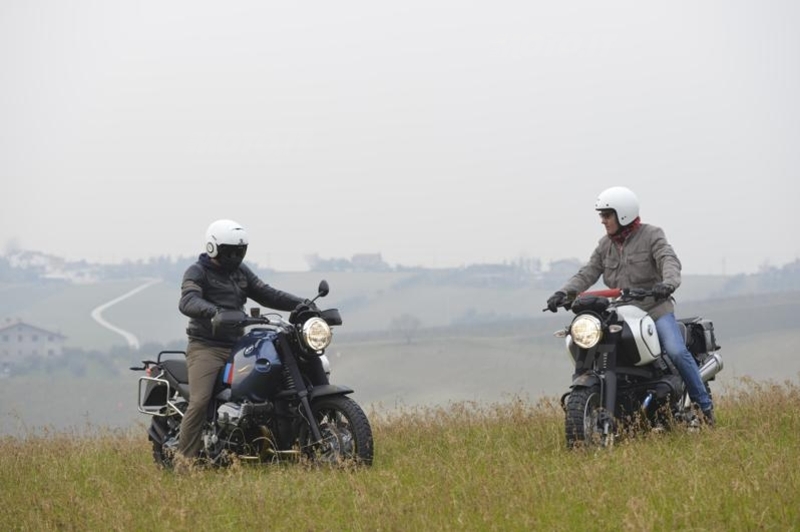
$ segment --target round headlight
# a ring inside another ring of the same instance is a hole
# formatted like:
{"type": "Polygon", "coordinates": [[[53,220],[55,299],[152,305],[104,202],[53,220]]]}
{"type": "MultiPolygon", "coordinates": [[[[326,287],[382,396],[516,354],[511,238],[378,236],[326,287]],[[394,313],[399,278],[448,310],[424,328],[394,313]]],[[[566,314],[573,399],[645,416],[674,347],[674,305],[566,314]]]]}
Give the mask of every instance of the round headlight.
{"type": "Polygon", "coordinates": [[[310,319],[303,324],[302,331],[303,340],[309,348],[315,351],[322,351],[330,344],[332,337],[330,326],[321,318],[315,317],[310,319]]]}
{"type": "Polygon", "coordinates": [[[575,318],[570,327],[570,333],[574,342],[580,347],[587,349],[595,346],[602,339],[602,324],[598,318],[589,314],[584,314],[575,318]]]}

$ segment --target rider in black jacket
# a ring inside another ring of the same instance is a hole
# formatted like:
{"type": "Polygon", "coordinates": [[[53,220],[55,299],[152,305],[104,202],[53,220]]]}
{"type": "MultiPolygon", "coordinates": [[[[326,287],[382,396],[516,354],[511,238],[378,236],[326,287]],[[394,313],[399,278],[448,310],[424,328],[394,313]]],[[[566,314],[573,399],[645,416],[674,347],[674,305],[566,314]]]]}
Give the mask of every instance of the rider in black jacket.
{"type": "Polygon", "coordinates": [[[243,311],[248,298],[266,307],[289,312],[305,300],[274,288],[266,284],[242,262],[247,250],[248,238],[244,229],[236,222],[229,220],[217,220],[210,225],[206,233],[206,252],[200,255],[198,261],[188,268],[183,277],[179,310],[190,319],[187,329],[188,343],[186,352],[190,393],[189,405],[182,421],[178,446],[179,458],[194,460],[202,445],[199,435],[206,419],[208,406],[220,368],[227,362],[232,347],[244,331],[240,328],[225,327],[220,318],[224,311],[243,311]]]}
{"type": "Polygon", "coordinates": [[[182,283],[179,310],[190,319],[187,329],[187,335],[191,338],[196,338],[213,345],[232,346],[241,335],[243,331],[220,330],[214,331],[212,320],[219,310],[233,309],[242,310],[248,298],[257,302],[263,306],[280,310],[293,310],[302,299],[278,290],[266,284],[254,274],[246,264],[240,264],[233,272],[225,268],[205,252],[185,272],[182,283]]]}

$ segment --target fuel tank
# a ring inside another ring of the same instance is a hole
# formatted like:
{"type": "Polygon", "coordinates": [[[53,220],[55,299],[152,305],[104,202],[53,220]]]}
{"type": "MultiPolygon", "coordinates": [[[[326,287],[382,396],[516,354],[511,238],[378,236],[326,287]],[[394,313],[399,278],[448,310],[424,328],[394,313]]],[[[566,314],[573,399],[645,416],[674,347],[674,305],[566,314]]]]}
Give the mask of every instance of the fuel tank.
{"type": "Polygon", "coordinates": [[[223,383],[230,386],[231,392],[230,400],[237,401],[248,399],[254,402],[263,402],[271,399],[280,391],[283,378],[283,364],[279,356],[277,348],[278,332],[268,329],[253,329],[241,338],[233,348],[231,356],[224,369],[222,375],[223,383]]]}
{"type": "Polygon", "coordinates": [[[623,327],[623,345],[628,345],[632,348],[623,351],[629,355],[629,359],[618,359],[618,363],[640,366],[652,363],[661,353],[661,348],[654,321],[647,313],[632,305],[619,306],[616,311],[627,327],[623,327]],[[630,338],[626,333],[629,328],[630,338]]]}

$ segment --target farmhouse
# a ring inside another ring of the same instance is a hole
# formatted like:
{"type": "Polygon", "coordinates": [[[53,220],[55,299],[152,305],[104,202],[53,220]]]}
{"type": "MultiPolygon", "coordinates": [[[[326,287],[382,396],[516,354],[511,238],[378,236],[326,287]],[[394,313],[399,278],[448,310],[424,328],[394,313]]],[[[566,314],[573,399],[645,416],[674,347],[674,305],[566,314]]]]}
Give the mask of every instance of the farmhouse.
{"type": "Polygon", "coordinates": [[[62,353],[65,336],[57,332],[51,331],[25,323],[20,320],[6,320],[6,322],[0,325],[0,364],[18,362],[28,357],[35,356],[44,356],[49,357],[60,356],[62,353]]]}
{"type": "Polygon", "coordinates": [[[351,264],[356,271],[384,271],[391,268],[383,261],[381,253],[361,253],[359,254],[354,254],[351,259],[351,264]]]}

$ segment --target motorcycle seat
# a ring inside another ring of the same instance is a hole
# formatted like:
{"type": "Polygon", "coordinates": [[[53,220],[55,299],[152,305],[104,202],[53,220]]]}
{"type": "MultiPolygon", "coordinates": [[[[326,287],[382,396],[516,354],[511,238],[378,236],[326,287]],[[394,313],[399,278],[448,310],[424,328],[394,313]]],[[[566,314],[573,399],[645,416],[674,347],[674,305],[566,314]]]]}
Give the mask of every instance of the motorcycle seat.
{"type": "Polygon", "coordinates": [[[188,383],[188,372],[187,365],[185,360],[171,359],[162,362],[163,369],[168,373],[179,383],[185,384],[188,383]]]}

